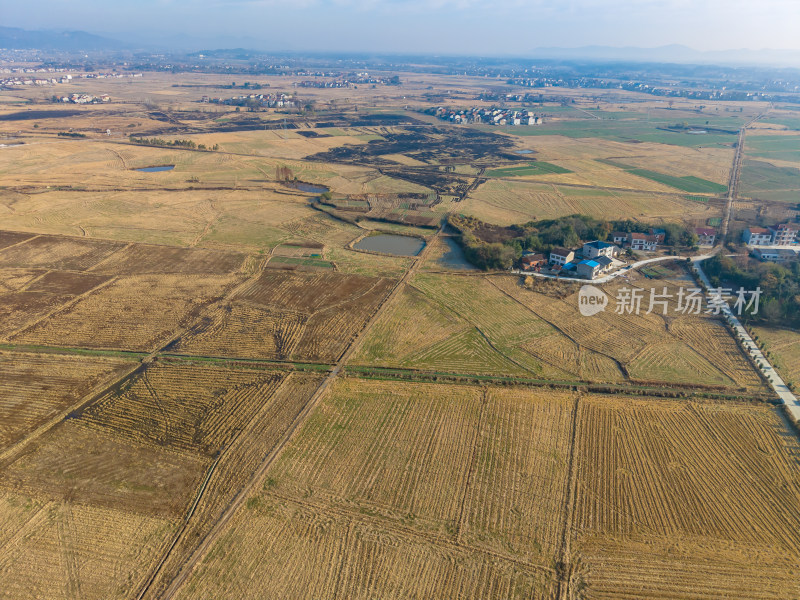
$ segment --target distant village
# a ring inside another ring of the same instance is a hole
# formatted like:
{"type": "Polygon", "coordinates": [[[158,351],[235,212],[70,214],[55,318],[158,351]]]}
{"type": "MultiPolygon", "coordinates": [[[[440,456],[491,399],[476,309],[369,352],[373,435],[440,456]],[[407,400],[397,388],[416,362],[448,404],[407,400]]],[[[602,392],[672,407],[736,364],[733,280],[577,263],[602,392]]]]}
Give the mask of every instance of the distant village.
{"type": "Polygon", "coordinates": [[[62,103],[83,104],[94,104],[110,102],[111,98],[108,94],[103,94],[99,96],[95,96],[88,94],[80,94],[74,93],[68,96],[58,97],[58,101],[62,103]]]}
{"type": "Polygon", "coordinates": [[[357,88],[358,85],[400,85],[400,80],[398,76],[394,76],[390,77],[386,76],[382,77],[370,76],[368,72],[360,72],[358,73],[352,73],[345,76],[341,76],[336,79],[323,79],[305,80],[294,83],[294,87],[309,88],[357,88]]]}
{"type": "Polygon", "coordinates": [[[143,73],[87,73],[75,74],[67,73],[65,68],[0,68],[0,89],[4,88],[8,89],[20,86],[47,86],[72,83],[76,79],[138,78],[143,77],[143,73]]]}
{"type": "Polygon", "coordinates": [[[227,98],[212,98],[206,95],[202,96],[201,103],[208,103],[232,106],[247,107],[276,108],[292,108],[297,105],[292,95],[279,92],[277,93],[240,95],[227,98]]]}
{"type": "Polygon", "coordinates": [[[282,92],[277,92],[273,94],[243,94],[239,96],[232,96],[229,98],[212,98],[208,96],[203,96],[199,102],[214,104],[221,104],[227,106],[241,106],[267,108],[294,108],[297,104],[291,94],[285,94],[282,92]]]}
{"type": "Polygon", "coordinates": [[[543,117],[529,110],[523,110],[500,108],[490,108],[476,107],[460,110],[440,106],[428,109],[424,112],[433,115],[440,119],[456,124],[486,123],[492,125],[506,125],[517,126],[524,125],[528,126],[539,125],[543,124],[543,117]]]}

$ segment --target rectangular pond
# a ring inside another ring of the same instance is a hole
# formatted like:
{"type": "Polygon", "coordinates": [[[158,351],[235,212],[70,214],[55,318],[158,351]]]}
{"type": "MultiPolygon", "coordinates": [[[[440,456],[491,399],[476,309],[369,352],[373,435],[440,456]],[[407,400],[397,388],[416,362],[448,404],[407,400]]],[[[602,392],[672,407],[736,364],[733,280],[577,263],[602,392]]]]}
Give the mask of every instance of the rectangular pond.
{"type": "Polygon", "coordinates": [[[402,235],[386,234],[377,234],[379,235],[367,236],[352,246],[356,249],[402,256],[416,256],[421,252],[425,245],[425,241],[420,238],[402,235]]]}

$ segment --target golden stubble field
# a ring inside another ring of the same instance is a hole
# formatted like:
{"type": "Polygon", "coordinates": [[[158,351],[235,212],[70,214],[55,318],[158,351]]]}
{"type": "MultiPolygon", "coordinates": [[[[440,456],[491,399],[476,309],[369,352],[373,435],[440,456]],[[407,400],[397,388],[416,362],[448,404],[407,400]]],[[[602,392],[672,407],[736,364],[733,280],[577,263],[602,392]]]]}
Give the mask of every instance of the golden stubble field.
{"type": "Polygon", "coordinates": [[[650,385],[720,386],[731,391],[764,391],[763,383],[721,320],[705,314],[675,312],[678,289],[695,287],[678,264],[665,279],[647,279],[634,273],[627,281],[617,280],[601,287],[610,300],[609,308],[601,314],[586,318],[579,313],[578,289],[563,286],[563,294],[555,295],[544,284],[527,290],[519,277],[503,275],[420,273],[371,329],[353,362],[358,365],[412,368],[427,371],[515,375],[535,378],[577,381],[642,383],[650,385]],[[623,288],[641,290],[642,299],[640,313],[617,313],[616,307],[623,288]],[[659,304],[647,315],[651,288],[663,295],[665,287],[672,300],[666,313],[659,304]]]}
{"type": "MultiPolygon", "coordinates": [[[[0,522],[4,523],[0,540],[0,571],[8,598],[34,594],[48,599],[77,595],[89,598],[130,598],[141,588],[183,527],[185,515],[192,510],[191,533],[170,555],[177,560],[190,550],[192,541],[203,534],[250,476],[295,417],[320,381],[318,376],[274,370],[234,369],[185,363],[158,362],[140,369],[93,400],[75,402],[80,393],[75,383],[82,383],[84,392],[98,377],[86,366],[84,373],[70,364],[74,357],[34,359],[24,357],[30,373],[42,372],[43,381],[57,381],[49,371],[69,369],[75,390],[72,397],[57,400],[80,407],[19,444],[0,457],[0,522]]],[[[31,402],[41,390],[33,384],[15,386],[17,397],[31,402]]],[[[14,411],[14,398],[2,397],[2,412],[14,411]]]]}
{"type": "Polygon", "coordinates": [[[382,382],[348,379],[338,382],[287,447],[178,593],[178,598],[234,597],[230,581],[237,581],[235,597],[350,598],[393,597],[556,597],[559,588],[570,597],[600,598],[637,597],[689,598],[744,597],[790,597],[799,591],[795,575],[800,475],[797,439],[784,433],[778,411],[762,405],[739,403],[722,404],[550,392],[544,390],[382,382]]]}
{"type": "Polygon", "coordinates": [[[656,224],[666,222],[695,221],[703,223],[706,219],[718,216],[721,212],[717,206],[687,198],[676,192],[659,195],[647,191],[629,190],[612,190],[588,187],[570,187],[557,182],[547,183],[521,180],[491,179],[472,192],[467,199],[457,205],[458,211],[491,223],[501,225],[511,225],[538,219],[551,219],[573,214],[586,214],[596,218],[621,219],[629,218],[640,222],[656,224]]]}
{"type": "MultiPolygon", "coordinates": [[[[187,575],[177,598],[641,598],[798,597],[799,446],[773,407],[749,401],[765,389],[720,320],[676,315],[578,317],[574,289],[526,288],[510,276],[458,275],[427,266],[406,282],[376,321],[370,322],[414,259],[352,252],[347,245],[380,222],[354,225],[313,210],[312,195],[276,182],[283,166],[301,181],[326,185],[336,194],[429,193],[422,185],[381,174],[382,167],[305,160],[310,155],[403,132],[391,127],[309,127],[329,110],[366,114],[429,106],[423,94],[448,91],[447,105],[475,105],[487,82],[478,78],[400,73],[404,86],[339,90],[293,89],[300,77],[251,78],[315,104],[314,113],[242,112],[197,102],[202,94],[229,96],[229,76],[147,74],[139,80],[78,80],[67,90],[112,95],[109,105],[84,107],[18,103],[53,90],[22,90],[0,105],[0,116],[24,110],[30,118],[0,121],[0,192],[0,596],[11,598],[113,598],[161,598],[179,573],[187,575]],[[586,382],[677,390],[707,386],[744,400],[714,401],[589,394],[580,390],[586,382]],[[350,367],[394,367],[410,373],[506,376],[508,386],[451,384],[356,378],[350,367]],[[129,132],[220,146],[214,153],[127,144],[129,132]],[[277,120],[305,119],[309,137],[290,129],[219,131],[249,117],[270,127],[277,120]],[[328,371],[362,331],[359,350],[333,379],[328,371]],[[558,390],[514,384],[514,378],[571,382],[558,390]],[[288,268],[279,259],[308,257],[331,265],[288,268]],[[142,173],[135,168],[174,164],[172,171],[142,173]],[[195,564],[192,554],[204,538],[210,545],[195,564]],[[89,136],[75,140],[55,135],[71,129],[89,136]],[[53,108],[78,112],[47,117],[53,108]]],[[[577,212],[645,221],[705,221],[719,210],[597,160],[610,158],[638,167],[725,182],[731,150],[550,136],[518,137],[517,145],[574,172],[537,181],[491,179],[459,203],[446,196],[435,210],[469,212],[499,224],[577,212]]],[[[614,113],[613,99],[636,100],[626,110],[665,119],[691,113],[693,103],[680,101],[670,111],[653,98],[616,90],[601,108],[614,113]]],[[[546,90],[544,111],[560,112],[558,95],[571,97],[582,111],[598,103],[575,90],[546,90]]],[[[791,338],[764,333],[789,369],[795,353],[791,338]]],[[[382,166],[440,169],[399,153],[381,156],[382,166]]],[[[631,282],[673,287],[686,283],[680,268],[664,279],[631,282]]],[[[453,172],[474,178],[479,168],[459,163],[453,172]]],[[[426,124],[442,124],[410,112],[426,124]]]]}

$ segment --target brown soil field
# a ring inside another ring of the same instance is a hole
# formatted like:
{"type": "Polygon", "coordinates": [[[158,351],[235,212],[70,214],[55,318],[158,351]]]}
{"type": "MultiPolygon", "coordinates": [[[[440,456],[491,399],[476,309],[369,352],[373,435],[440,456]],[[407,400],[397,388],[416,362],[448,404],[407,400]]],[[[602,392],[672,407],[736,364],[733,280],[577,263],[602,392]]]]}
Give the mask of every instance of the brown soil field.
{"type": "Polygon", "coordinates": [[[26,287],[26,291],[35,293],[38,292],[76,296],[82,295],[110,280],[112,276],[99,274],[78,272],[49,271],[26,287]]]}
{"type": "Polygon", "coordinates": [[[128,511],[161,518],[176,518],[181,516],[204,475],[210,461],[205,457],[169,452],[151,443],[139,442],[117,435],[115,431],[101,431],[79,420],[68,419],[27,445],[9,461],[4,461],[0,482],[0,487],[11,489],[36,497],[128,511]]]}
{"type": "Polygon", "coordinates": [[[70,270],[87,270],[104,260],[109,256],[122,248],[125,244],[103,240],[94,240],[49,236],[38,236],[23,243],[0,251],[0,266],[13,267],[42,267],[51,269],[70,270]]]}
{"type": "Polygon", "coordinates": [[[394,281],[390,279],[331,273],[305,273],[274,270],[268,270],[236,295],[233,299],[188,332],[172,349],[185,353],[217,356],[222,355],[251,358],[274,358],[334,362],[375,311],[394,285],[394,281]]]}
{"type": "MultiPolygon", "coordinates": [[[[14,343],[42,345],[150,351],[169,341],[172,336],[195,320],[205,306],[218,300],[238,281],[231,276],[161,275],[138,275],[118,279],[44,319],[18,332],[10,338],[14,343]]],[[[21,300],[19,310],[27,310],[21,300]]]]}
{"type": "Polygon", "coordinates": [[[6,339],[16,331],[56,310],[65,303],[74,298],[68,295],[54,294],[43,292],[30,292],[20,291],[0,295],[0,339],[6,339]]]}
{"type": "Polygon", "coordinates": [[[185,248],[139,244],[128,246],[101,264],[94,267],[91,271],[113,274],[117,276],[146,274],[153,273],[224,275],[234,273],[241,268],[246,256],[235,252],[225,252],[196,248],[185,248]]]}
{"type": "Polygon", "coordinates": [[[43,423],[59,414],[80,400],[100,383],[116,379],[121,371],[129,367],[129,362],[117,359],[0,352],[0,451],[4,450],[43,423]]]}
{"type": "Polygon", "coordinates": [[[12,268],[0,268],[0,293],[11,292],[17,291],[24,288],[30,283],[39,278],[48,271],[44,269],[12,268]]]}
{"type": "Polygon", "coordinates": [[[20,243],[33,237],[33,234],[9,231],[0,231],[0,250],[16,244],[20,243]]]}

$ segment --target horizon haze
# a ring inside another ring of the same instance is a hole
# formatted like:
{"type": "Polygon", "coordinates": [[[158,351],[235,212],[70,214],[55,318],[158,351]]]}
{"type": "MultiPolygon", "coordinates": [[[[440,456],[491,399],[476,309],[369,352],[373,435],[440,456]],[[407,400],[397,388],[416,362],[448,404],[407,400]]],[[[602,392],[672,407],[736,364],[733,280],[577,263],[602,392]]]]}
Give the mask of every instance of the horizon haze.
{"type": "Polygon", "coordinates": [[[86,31],[135,45],[180,49],[240,47],[271,51],[357,52],[502,56],[507,55],[524,56],[543,48],[581,48],[593,46],[657,48],[679,44],[699,51],[800,50],[800,38],[795,34],[800,18],[800,4],[783,0],[772,0],[756,4],[740,0],[724,1],[644,0],[633,3],[616,0],[588,0],[487,3],[470,0],[439,0],[431,4],[412,0],[377,1],[307,0],[288,5],[267,0],[145,0],[111,5],[93,0],[76,3],[35,0],[24,3],[1,2],[4,26],[31,30],[86,31]]]}

